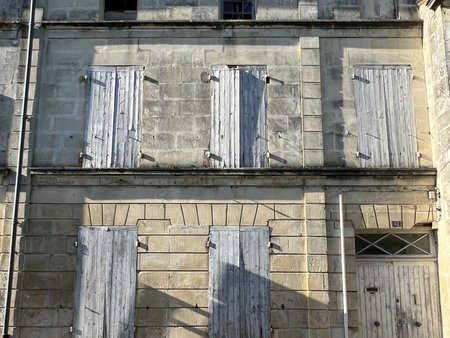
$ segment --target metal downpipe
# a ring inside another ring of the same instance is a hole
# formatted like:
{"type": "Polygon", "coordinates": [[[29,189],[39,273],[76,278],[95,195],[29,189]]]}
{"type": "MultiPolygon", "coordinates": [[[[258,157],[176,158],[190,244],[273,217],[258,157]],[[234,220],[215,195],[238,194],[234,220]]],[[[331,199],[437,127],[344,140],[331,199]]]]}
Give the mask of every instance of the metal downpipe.
{"type": "Polygon", "coordinates": [[[9,325],[11,302],[12,283],[14,266],[18,216],[19,202],[21,187],[21,183],[23,163],[23,153],[25,133],[25,126],[27,114],[30,74],[30,70],[32,55],[33,31],[34,27],[35,5],[35,0],[30,0],[30,7],[28,31],[28,41],[24,88],[22,103],[21,121],[17,160],[14,195],[13,210],[13,215],[11,225],[11,238],[9,254],[9,263],[7,283],[5,299],[3,324],[2,333],[2,337],[11,337],[8,333],[9,325]]]}
{"type": "Polygon", "coordinates": [[[340,236],[340,249],[341,259],[342,279],[342,283],[343,305],[343,311],[344,337],[347,338],[349,337],[348,318],[347,294],[346,275],[345,255],[344,236],[344,222],[343,207],[343,203],[342,194],[339,194],[339,204],[340,236]]]}

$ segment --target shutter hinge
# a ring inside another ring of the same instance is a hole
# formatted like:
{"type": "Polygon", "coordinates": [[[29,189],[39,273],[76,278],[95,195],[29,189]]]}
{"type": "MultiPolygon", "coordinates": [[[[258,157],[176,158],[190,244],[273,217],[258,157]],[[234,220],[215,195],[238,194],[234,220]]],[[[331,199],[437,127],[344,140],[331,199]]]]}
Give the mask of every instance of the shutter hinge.
{"type": "Polygon", "coordinates": [[[140,243],[138,239],[135,244],[135,245],[138,249],[140,247],[140,243]]]}
{"type": "Polygon", "coordinates": [[[210,248],[210,239],[209,236],[206,242],[205,245],[206,248],[210,248]]]}
{"type": "Polygon", "coordinates": [[[78,241],[75,241],[74,243],[74,247],[77,248],[78,246],[78,241]]]}
{"type": "Polygon", "coordinates": [[[69,329],[69,333],[73,333],[73,326],[70,326],[69,329]]]}
{"type": "Polygon", "coordinates": [[[358,150],[355,154],[355,155],[358,159],[360,157],[360,153],[358,150]]]}
{"type": "Polygon", "coordinates": [[[267,244],[267,246],[270,250],[273,246],[273,243],[269,241],[267,244]]]}
{"type": "Polygon", "coordinates": [[[420,158],[422,157],[422,154],[419,152],[417,152],[417,157],[420,158]]]}
{"type": "Polygon", "coordinates": [[[351,77],[352,80],[355,80],[356,79],[356,75],[354,74],[352,74],[351,77]]]}

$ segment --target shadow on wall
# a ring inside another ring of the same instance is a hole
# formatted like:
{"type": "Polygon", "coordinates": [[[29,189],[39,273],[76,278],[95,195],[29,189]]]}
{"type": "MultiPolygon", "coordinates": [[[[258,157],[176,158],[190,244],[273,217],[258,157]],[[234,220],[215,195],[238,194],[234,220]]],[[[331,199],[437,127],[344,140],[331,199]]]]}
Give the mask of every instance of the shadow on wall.
{"type": "MultiPolygon", "coordinates": [[[[171,287],[171,277],[178,272],[169,273],[166,280],[158,280],[159,272],[150,272],[155,276],[154,283],[162,283],[159,288],[155,288],[153,283],[138,285],[136,305],[136,337],[164,337],[171,336],[176,333],[181,337],[244,337],[271,337],[272,329],[277,337],[285,330],[300,336],[308,331],[308,308],[324,308],[328,306],[307,297],[305,291],[290,289],[282,285],[269,280],[244,268],[228,264],[223,266],[220,280],[214,280],[215,287],[210,293],[205,279],[197,285],[188,290],[182,288],[187,284],[171,287]],[[266,301],[256,296],[266,292],[269,297],[266,301]]],[[[183,280],[189,284],[189,272],[185,272],[183,280]]]]}
{"type": "Polygon", "coordinates": [[[14,108],[14,99],[0,94],[0,147],[0,167],[7,165],[8,161],[8,154],[12,124],[12,119],[14,108]]]}

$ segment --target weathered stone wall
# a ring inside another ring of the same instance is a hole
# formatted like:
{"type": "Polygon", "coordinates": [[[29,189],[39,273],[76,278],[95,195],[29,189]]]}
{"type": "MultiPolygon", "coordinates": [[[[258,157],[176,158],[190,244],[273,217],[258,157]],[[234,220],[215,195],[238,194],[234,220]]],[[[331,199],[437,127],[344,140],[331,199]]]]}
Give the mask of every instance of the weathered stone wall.
{"type": "MultiPolygon", "coordinates": [[[[357,285],[354,240],[354,231],[361,228],[389,228],[389,224],[382,224],[382,217],[375,217],[366,211],[365,206],[382,207],[387,203],[391,206],[424,206],[434,204],[428,198],[427,191],[434,188],[434,176],[391,178],[380,179],[372,177],[324,179],[278,178],[276,188],[265,178],[246,179],[219,176],[200,179],[194,177],[154,178],[144,175],[132,176],[38,175],[33,177],[28,220],[19,228],[18,253],[14,277],[12,322],[17,337],[68,337],[72,319],[76,254],[75,244],[78,226],[137,225],[139,238],[136,314],[136,337],[160,336],[191,337],[203,336],[208,324],[208,250],[206,246],[210,226],[270,226],[271,233],[270,273],[271,277],[272,325],[275,337],[310,335],[325,337],[338,337],[342,328],[342,305],[337,196],[343,192],[345,205],[346,245],[350,333],[352,337],[359,337],[357,285]],[[372,223],[374,218],[380,219],[377,224],[372,223]]],[[[9,242],[5,236],[2,252],[7,252],[9,242]]],[[[414,225],[405,218],[403,228],[410,228],[414,225]]],[[[1,274],[5,281],[6,265],[2,265],[1,274]]]]}
{"type": "Polygon", "coordinates": [[[0,3],[0,20],[3,21],[16,21],[20,19],[22,14],[23,8],[23,0],[5,0],[1,2],[0,3]]]}
{"type": "Polygon", "coordinates": [[[439,244],[439,271],[442,309],[445,337],[450,336],[450,295],[448,291],[450,287],[450,266],[449,262],[450,252],[450,191],[448,182],[450,182],[450,168],[448,164],[450,160],[450,118],[449,114],[450,108],[450,37],[450,2],[444,0],[443,5],[431,10],[422,5],[421,14],[424,20],[424,50],[427,87],[429,102],[431,132],[433,143],[433,156],[434,164],[438,170],[437,182],[438,194],[438,206],[442,209],[439,213],[439,232],[438,236],[439,244]]]}
{"type": "Polygon", "coordinates": [[[309,151],[322,145],[318,142],[313,146],[311,140],[321,140],[321,119],[317,109],[313,110],[302,120],[300,112],[300,93],[303,88],[303,103],[313,107],[320,96],[320,86],[318,74],[318,46],[311,45],[308,39],[304,40],[305,70],[309,70],[303,82],[300,76],[300,51],[298,38],[271,39],[267,38],[224,38],[216,39],[179,37],[168,39],[162,38],[110,39],[91,38],[71,40],[60,38],[51,38],[46,41],[45,52],[42,56],[39,113],[35,137],[34,166],[79,166],[79,154],[82,150],[85,125],[86,95],[86,81],[80,80],[90,65],[141,65],[145,66],[142,121],[142,143],[141,148],[143,155],[140,166],[160,166],[205,167],[206,163],[205,152],[209,149],[210,127],[210,85],[201,81],[201,72],[211,72],[212,65],[266,65],[269,76],[273,78],[267,86],[269,139],[270,166],[302,166],[304,154],[311,165],[322,164],[321,151],[309,151]],[[308,151],[302,154],[302,136],[300,131],[303,123],[308,134],[308,151]]]}
{"type": "Polygon", "coordinates": [[[15,284],[13,322],[18,337],[33,337],[37,336],[60,337],[69,336],[72,315],[76,253],[75,244],[78,225],[137,225],[139,234],[137,299],[136,306],[136,337],[197,337],[203,335],[208,325],[208,251],[206,244],[210,226],[224,225],[267,226],[271,227],[271,263],[272,325],[275,337],[310,335],[328,335],[328,280],[324,193],[320,187],[303,188],[301,179],[282,180],[277,188],[254,185],[259,181],[244,181],[237,179],[206,180],[208,186],[173,186],[170,179],[151,179],[144,177],[119,177],[132,184],[125,187],[118,185],[117,177],[35,176],[29,210],[30,216],[21,234],[16,276],[19,282],[15,284]],[[241,187],[235,186],[238,181],[245,184],[241,187]]]}
{"type": "Polygon", "coordinates": [[[330,0],[318,0],[318,4],[319,18],[324,19],[347,20],[364,19],[391,20],[395,19],[406,20],[416,20],[419,18],[415,0],[402,0],[398,1],[388,0],[346,0],[342,1],[330,0]]]}
{"type": "Polygon", "coordinates": [[[342,38],[321,38],[320,42],[322,85],[322,92],[324,148],[325,165],[355,167],[359,166],[359,160],[357,156],[358,146],[358,130],[354,91],[354,81],[352,77],[355,65],[385,65],[394,64],[411,65],[414,77],[412,83],[418,151],[421,155],[419,162],[420,167],[432,167],[431,145],[429,135],[429,129],[428,116],[425,80],[421,42],[420,36],[411,36],[399,38],[350,39],[342,38]]]}
{"type": "MultiPolygon", "coordinates": [[[[112,18],[117,19],[158,20],[174,20],[207,21],[217,20],[221,19],[221,5],[222,1],[218,0],[144,0],[138,2],[137,12],[133,14],[129,13],[116,13],[112,18]]],[[[316,1],[306,0],[274,1],[268,0],[258,0],[255,11],[256,20],[306,20],[317,19],[317,5],[316,1]]],[[[91,1],[85,0],[81,1],[51,0],[46,0],[44,15],[44,20],[63,20],[80,21],[101,20],[105,18],[103,12],[104,9],[102,1],[91,1]]]]}

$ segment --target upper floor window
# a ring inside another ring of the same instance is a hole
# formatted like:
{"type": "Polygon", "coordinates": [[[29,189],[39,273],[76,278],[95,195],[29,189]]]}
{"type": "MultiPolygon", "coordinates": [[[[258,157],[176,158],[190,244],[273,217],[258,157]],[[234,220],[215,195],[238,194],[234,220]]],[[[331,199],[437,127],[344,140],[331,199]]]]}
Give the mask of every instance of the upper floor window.
{"type": "Polygon", "coordinates": [[[394,65],[384,66],[355,66],[355,88],[356,106],[359,135],[359,155],[361,167],[418,167],[417,143],[412,92],[412,72],[409,66],[394,65]]]}
{"type": "Polygon", "coordinates": [[[210,152],[210,166],[216,168],[240,168],[244,167],[257,168],[268,167],[268,160],[267,156],[268,150],[267,120],[266,101],[266,66],[216,66],[212,68],[211,85],[211,129],[210,152]]]}
{"type": "Polygon", "coordinates": [[[86,130],[84,139],[83,160],[83,167],[90,168],[138,167],[140,157],[141,131],[142,89],[143,67],[139,66],[117,67],[109,67],[93,66],[89,68],[88,95],[86,114],[86,130]]]}
{"type": "Polygon", "coordinates": [[[249,20],[254,19],[254,0],[223,0],[223,20],[249,20]]]}
{"type": "Polygon", "coordinates": [[[137,0],[105,0],[105,12],[116,11],[136,11],[137,9],[137,0]]]}

